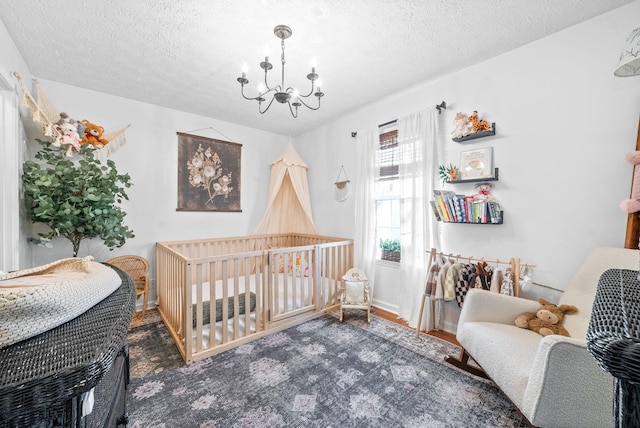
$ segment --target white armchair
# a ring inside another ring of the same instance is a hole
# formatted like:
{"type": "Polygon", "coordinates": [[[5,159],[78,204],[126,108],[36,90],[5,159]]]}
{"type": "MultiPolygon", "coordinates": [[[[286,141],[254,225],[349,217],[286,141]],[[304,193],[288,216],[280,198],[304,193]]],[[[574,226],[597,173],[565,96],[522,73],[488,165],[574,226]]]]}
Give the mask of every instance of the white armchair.
{"type": "Polygon", "coordinates": [[[618,248],[597,248],[588,257],[572,280],[558,303],[575,305],[579,309],[578,313],[565,316],[563,324],[572,337],[553,335],[544,337],[534,332],[516,327],[513,322],[518,314],[528,311],[535,311],[541,306],[538,302],[489,292],[484,290],[472,289],[467,293],[457,328],[457,338],[463,348],[460,359],[449,357],[446,361],[473,372],[473,366],[466,365],[469,355],[535,426],[548,427],[608,427],[612,425],[613,377],[600,368],[587,349],[586,335],[598,281],[602,272],[610,268],[638,269],[639,256],[638,251],[618,248]]]}

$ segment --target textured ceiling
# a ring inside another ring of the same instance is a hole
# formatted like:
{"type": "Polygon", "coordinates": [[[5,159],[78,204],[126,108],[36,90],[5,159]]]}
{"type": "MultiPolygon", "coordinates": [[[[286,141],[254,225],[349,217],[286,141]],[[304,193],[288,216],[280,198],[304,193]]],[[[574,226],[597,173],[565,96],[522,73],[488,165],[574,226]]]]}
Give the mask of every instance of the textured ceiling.
{"type": "Polygon", "coordinates": [[[634,0],[520,0],[215,0],[1,0],[0,16],[34,76],[287,135],[295,136],[342,116],[352,110],[415,84],[442,76],[513,49],[625,4],[634,0]],[[241,99],[238,79],[243,63],[248,64],[249,93],[253,94],[262,75],[258,65],[264,56],[265,44],[270,48],[270,59],[274,66],[272,81],[277,84],[280,77],[280,43],[273,33],[273,26],[287,24],[294,32],[286,42],[285,86],[298,86],[301,92],[307,92],[311,59],[315,57],[325,96],[319,111],[302,109],[295,120],[286,106],[275,103],[265,115],[259,114],[257,103],[241,99]]]}

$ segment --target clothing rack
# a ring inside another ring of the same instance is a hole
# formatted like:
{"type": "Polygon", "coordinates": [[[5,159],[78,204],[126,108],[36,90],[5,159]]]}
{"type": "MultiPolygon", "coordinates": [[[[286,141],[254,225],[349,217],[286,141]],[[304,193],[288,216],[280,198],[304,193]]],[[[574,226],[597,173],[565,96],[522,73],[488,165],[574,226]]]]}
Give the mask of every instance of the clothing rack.
{"type": "MultiPolygon", "coordinates": [[[[526,273],[530,267],[535,267],[535,264],[526,263],[522,263],[519,257],[510,257],[508,261],[497,259],[493,260],[484,258],[478,258],[471,256],[462,256],[459,254],[440,252],[433,248],[429,251],[429,260],[427,265],[427,269],[430,269],[431,265],[436,261],[436,257],[440,256],[445,257],[459,261],[463,261],[467,260],[470,264],[472,261],[508,265],[511,267],[514,276],[513,283],[515,297],[519,297],[520,293],[520,289],[519,285],[520,279],[520,272],[523,267],[526,273]]],[[[426,299],[431,296],[426,291],[426,286],[422,297],[417,326],[416,327],[416,337],[419,336],[426,299]]]]}

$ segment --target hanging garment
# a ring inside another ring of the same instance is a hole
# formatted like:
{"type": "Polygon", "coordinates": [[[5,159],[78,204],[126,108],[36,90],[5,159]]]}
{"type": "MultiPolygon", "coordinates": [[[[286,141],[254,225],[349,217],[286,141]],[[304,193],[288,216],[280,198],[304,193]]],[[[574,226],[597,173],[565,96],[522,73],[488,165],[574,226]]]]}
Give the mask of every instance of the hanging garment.
{"type": "Polygon", "coordinates": [[[504,274],[503,269],[500,267],[496,267],[493,274],[491,282],[490,289],[491,292],[500,293],[500,290],[503,282],[504,274]]]}
{"type": "Polygon", "coordinates": [[[460,272],[455,291],[455,297],[458,305],[461,309],[463,306],[464,298],[468,290],[474,286],[477,274],[476,265],[468,262],[460,272]]]}
{"type": "Polygon", "coordinates": [[[446,260],[446,261],[441,268],[438,274],[436,284],[436,288],[435,292],[434,297],[437,300],[443,299],[444,295],[444,290],[445,278],[448,271],[452,264],[451,260],[446,260]]]}
{"type": "Polygon", "coordinates": [[[455,299],[455,287],[457,282],[459,278],[460,271],[464,268],[465,264],[464,263],[456,262],[450,267],[445,278],[444,297],[444,301],[450,301],[455,299]]]}
{"type": "Polygon", "coordinates": [[[520,277],[520,281],[519,286],[520,286],[520,290],[532,288],[532,278],[527,275],[520,277]]]}
{"type": "Polygon", "coordinates": [[[481,288],[479,289],[490,290],[491,278],[493,274],[493,266],[488,266],[486,262],[482,261],[476,264],[477,274],[475,284],[475,288],[481,288]]]}
{"type": "Polygon", "coordinates": [[[499,293],[514,296],[514,284],[513,271],[511,267],[508,267],[505,272],[501,288],[499,293]]]}
{"type": "Polygon", "coordinates": [[[434,295],[435,293],[437,277],[441,267],[437,260],[432,263],[429,269],[426,279],[425,286],[425,294],[430,295],[434,295]]]}

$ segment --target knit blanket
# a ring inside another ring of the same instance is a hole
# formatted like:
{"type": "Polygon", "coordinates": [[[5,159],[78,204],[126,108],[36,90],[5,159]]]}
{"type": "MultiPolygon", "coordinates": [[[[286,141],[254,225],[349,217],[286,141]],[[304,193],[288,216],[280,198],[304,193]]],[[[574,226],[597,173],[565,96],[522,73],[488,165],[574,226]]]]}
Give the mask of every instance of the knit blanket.
{"type": "MultiPolygon", "coordinates": [[[[210,301],[205,301],[203,304],[203,325],[210,324],[210,301]]],[[[238,315],[244,315],[246,312],[245,299],[246,301],[245,292],[238,295],[238,315]]],[[[221,321],[223,313],[223,299],[216,299],[216,322],[221,321]]],[[[234,296],[229,296],[227,300],[228,315],[228,319],[234,318],[234,296]]],[[[256,305],[256,300],[255,293],[250,292],[249,312],[254,312],[256,305]]],[[[194,328],[197,326],[197,306],[194,304],[192,315],[193,322],[192,323],[194,328]]]]}
{"type": "Polygon", "coordinates": [[[108,266],[92,261],[93,257],[63,259],[33,268],[0,275],[0,348],[30,338],[62,324],[80,315],[115,291],[122,284],[118,274],[108,266]]]}

